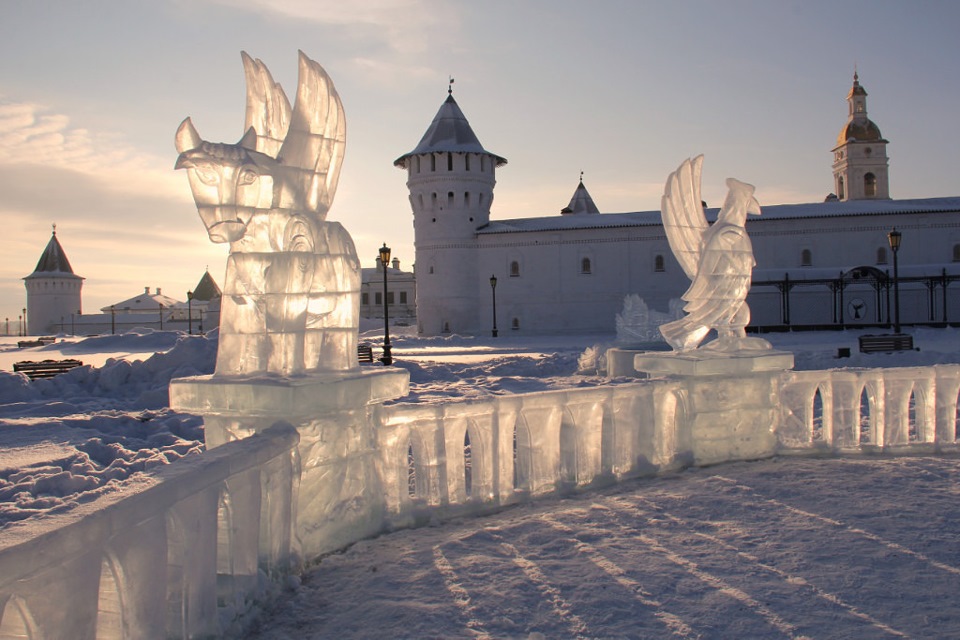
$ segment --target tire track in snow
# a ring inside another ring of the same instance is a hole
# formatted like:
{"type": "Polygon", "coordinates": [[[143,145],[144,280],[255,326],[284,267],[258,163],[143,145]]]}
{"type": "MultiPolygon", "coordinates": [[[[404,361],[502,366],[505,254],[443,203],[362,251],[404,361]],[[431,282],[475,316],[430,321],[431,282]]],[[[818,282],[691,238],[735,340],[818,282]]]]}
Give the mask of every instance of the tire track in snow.
{"type": "Polygon", "coordinates": [[[541,520],[554,528],[565,533],[573,538],[572,542],[592,562],[630,592],[634,593],[637,600],[645,606],[654,609],[654,616],[664,624],[673,636],[681,638],[697,638],[702,637],[697,633],[678,616],[664,610],[664,605],[649,594],[640,583],[628,576],[626,571],[591,545],[575,538],[576,530],[569,526],[559,521],[552,515],[544,515],[541,520]]]}
{"type": "Polygon", "coordinates": [[[463,588],[453,567],[442,551],[440,545],[434,545],[432,549],[435,568],[440,574],[447,590],[453,598],[454,603],[466,619],[466,627],[477,633],[478,637],[485,638],[491,638],[490,634],[485,631],[482,621],[478,620],[476,607],[472,603],[469,593],[463,588]]]}
{"type": "Polygon", "coordinates": [[[558,588],[550,584],[549,579],[535,563],[523,556],[513,544],[505,541],[501,535],[491,532],[491,538],[496,540],[501,548],[521,570],[525,575],[549,601],[555,614],[566,624],[575,638],[587,638],[587,626],[582,619],[573,612],[570,604],[563,597],[558,588]]]}
{"type": "Polygon", "coordinates": [[[921,552],[915,551],[902,545],[860,528],[849,525],[841,521],[792,506],[778,500],[766,497],[753,487],[744,484],[737,480],[716,474],[707,480],[714,479],[750,492],[759,500],[779,508],[807,518],[817,520],[884,546],[894,551],[910,556],[937,568],[955,575],[960,575],[960,568],[932,559],[921,552]]]}
{"type": "MultiPolygon", "coordinates": [[[[725,549],[733,552],[739,557],[749,561],[755,566],[778,576],[789,584],[808,588],[818,597],[845,610],[853,616],[866,622],[880,630],[892,635],[900,637],[910,637],[905,633],[893,628],[863,612],[853,605],[846,602],[837,595],[821,589],[800,576],[791,574],[766,563],[757,556],[742,550],[715,535],[695,531],[695,523],[667,512],[654,502],[640,496],[633,496],[633,499],[646,504],[650,512],[692,531],[693,535],[703,538],[725,549]]],[[[623,498],[611,497],[610,501],[619,503],[626,507],[637,507],[634,503],[623,498]]]]}

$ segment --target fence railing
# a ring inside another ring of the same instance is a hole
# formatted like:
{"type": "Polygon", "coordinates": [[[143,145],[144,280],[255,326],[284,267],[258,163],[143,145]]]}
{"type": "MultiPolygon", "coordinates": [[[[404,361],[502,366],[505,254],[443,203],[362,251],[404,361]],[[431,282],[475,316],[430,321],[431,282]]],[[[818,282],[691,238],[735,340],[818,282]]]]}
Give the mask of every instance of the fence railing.
{"type": "Polygon", "coordinates": [[[960,390],[960,364],[923,367],[786,372],[782,377],[780,423],[777,428],[780,451],[804,453],[813,450],[842,452],[865,451],[953,451],[957,446],[958,412],[958,394],[960,390]]]}
{"type": "MultiPolygon", "coordinates": [[[[0,637],[69,638],[199,637],[237,632],[244,613],[297,558],[296,505],[301,476],[298,432],[282,423],[253,436],[184,459],[96,503],[22,529],[8,528],[0,539],[0,637]]],[[[371,510],[384,515],[383,527],[411,526],[426,520],[483,511],[549,494],[593,487],[694,464],[695,434],[707,433],[693,408],[707,397],[677,377],[443,403],[374,405],[363,411],[376,434],[369,478],[380,480],[383,501],[371,510]]],[[[960,364],[888,369],[849,369],[772,373],[765,384],[741,387],[764,390],[774,410],[751,412],[764,417],[751,427],[769,445],[762,455],[937,452],[957,450],[960,364]]],[[[719,458],[743,459],[736,443],[719,458]]],[[[737,399],[725,390],[739,381],[717,389],[728,404],[737,399]]],[[[304,463],[304,482],[318,470],[304,463]]],[[[309,482],[330,482],[313,476],[309,482]]]]}
{"type": "MultiPolygon", "coordinates": [[[[548,493],[613,482],[692,464],[689,399],[679,383],[666,378],[611,386],[496,397],[480,401],[420,406],[400,404],[384,407],[379,416],[379,461],[387,512],[399,524],[488,505],[494,507],[548,493]]],[[[960,387],[960,365],[939,365],[930,367],[784,372],[779,379],[779,423],[770,426],[777,436],[774,454],[881,452],[893,453],[951,451],[958,449],[958,391],[960,387]]]]}
{"type": "Polygon", "coordinates": [[[190,638],[223,635],[253,602],[271,588],[271,580],[295,568],[297,549],[292,533],[299,475],[294,454],[300,436],[291,425],[277,425],[256,436],[180,460],[140,479],[114,494],[101,497],[89,510],[80,505],[73,511],[2,532],[0,544],[0,638],[190,638]]]}

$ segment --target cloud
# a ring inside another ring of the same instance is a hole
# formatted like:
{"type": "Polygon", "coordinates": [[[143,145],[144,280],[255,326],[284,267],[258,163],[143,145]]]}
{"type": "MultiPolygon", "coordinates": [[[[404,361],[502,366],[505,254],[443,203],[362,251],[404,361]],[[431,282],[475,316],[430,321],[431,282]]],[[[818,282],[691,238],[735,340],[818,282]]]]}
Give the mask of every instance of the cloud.
{"type": "Polygon", "coordinates": [[[338,0],[286,0],[280,3],[273,0],[210,0],[217,4],[251,12],[345,28],[362,30],[365,38],[379,37],[393,50],[400,53],[418,53],[435,43],[438,37],[451,37],[458,32],[460,22],[457,10],[452,4],[431,2],[424,0],[365,0],[361,2],[345,2],[338,0]]]}
{"type": "Polygon", "coordinates": [[[85,278],[83,308],[91,310],[135,294],[148,284],[179,292],[195,285],[207,264],[218,281],[226,248],[210,243],[196,212],[184,174],[173,171],[169,157],[160,157],[140,151],[115,134],[73,127],[68,117],[35,104],[0,102],[0,214],[8,233],[0,259],[0,319],[17,315],[25,297],[22,278],[31,272],[49,238],[51,223],[58,223],[58,235],[76,272],[85,278]]]}

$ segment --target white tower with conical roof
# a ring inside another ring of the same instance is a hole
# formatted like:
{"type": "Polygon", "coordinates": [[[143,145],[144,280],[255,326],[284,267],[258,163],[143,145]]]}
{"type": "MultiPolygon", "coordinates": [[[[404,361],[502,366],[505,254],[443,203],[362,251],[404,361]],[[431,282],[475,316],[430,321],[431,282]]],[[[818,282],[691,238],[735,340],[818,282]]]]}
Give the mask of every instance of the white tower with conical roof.
{"type": "Polygon", "coordinates": [[[880,199],[889,199],[888,162],[886,147],[888,141],[883,138],[878,127],[867,116],[866,99],[867,93],[859,83],[858,75],[855,71],[852,87],[847,97],[849,108],[848,120],[839,134],[836,146],[833,150],[834,155],[833,170],[835,182],[835,192],[839,200],[880,199]]]}
{"type": "Polygon", "coordinates": [[[81,291],[84,278],[75,274],[56,235],[56,226],[54,225],[51,237],[38,262],[34,272],[24,278],[27,295],[27,334],[35,336],[54,332],[66,322],[70,321],[72,314],[82,314],[81,291]]]}
{"type": "Polygon", "coordinates": [[[410,203],[414,217],[418,331],[422,334],[433,335],[448,333],[478,333],[481,329],[479,294],[484,284],[489,290],[489,274],[478,274],[476,230],[489,222],[496,168],[506,164],[506,159],[484,149],[452,95],[452,85],[448,95],[417,147],[394,162],[395,166],[406,169],[410,203]]]}

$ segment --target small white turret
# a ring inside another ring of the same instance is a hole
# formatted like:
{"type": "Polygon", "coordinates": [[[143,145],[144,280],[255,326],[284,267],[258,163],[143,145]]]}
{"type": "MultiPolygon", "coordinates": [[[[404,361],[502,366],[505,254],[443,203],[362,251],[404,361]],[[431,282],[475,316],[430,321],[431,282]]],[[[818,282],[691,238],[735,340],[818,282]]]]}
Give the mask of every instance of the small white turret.
{"type": "Polygon", "coordinates": [[[26,331],[28,335],[36,336],[55,332],[62,327],[64,322],[70,322],[72,316],[82,314],[81,290],[84,278],[75,274],[56,235],[56,226],[54,224],[51,237],[38,262],[34,272],[24,278],[27,295],[27,314],[26,331]]]}

